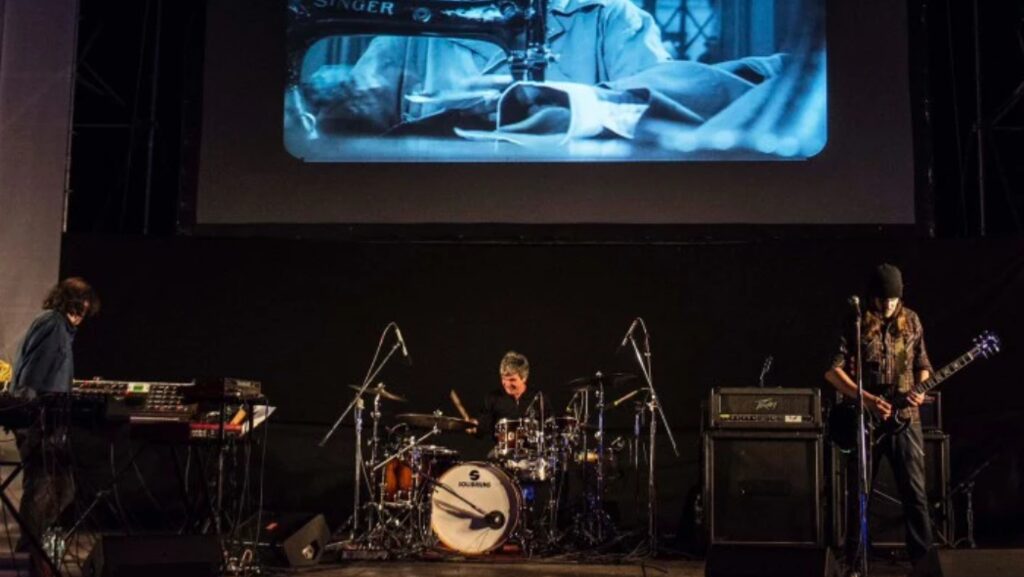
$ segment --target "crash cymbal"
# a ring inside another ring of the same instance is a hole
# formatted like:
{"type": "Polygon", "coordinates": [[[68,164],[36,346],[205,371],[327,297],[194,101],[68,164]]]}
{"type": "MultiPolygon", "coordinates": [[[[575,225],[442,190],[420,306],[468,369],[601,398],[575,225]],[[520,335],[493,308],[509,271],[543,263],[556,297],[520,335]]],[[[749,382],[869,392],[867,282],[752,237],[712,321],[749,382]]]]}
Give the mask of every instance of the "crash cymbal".
{"type": "Polygon", "coordinates": [[[630,384],[638,379],[637,375],[630,373],[618,373],[603,374],[599,373],[590,376],[577,378],[572,380],[567,383],[568,387],[575,390],[586,390],[599,387],[602,383],[607,388],[614,388],[630,384]]]}
{"type": "MultiPolygon", "coordinates": [[[[393,401],[400,402],[407,402],[407,398],[395,394],[385,389],[382,385],[378,385],[378,386],[365,389],[365,394],[372,395],[380,394],[382,398],[393,401]]],[[[357,391],[361,388],[355,385],[349,385],[350,388],[357,391]]]]}
{"type": "Polygon", "coordinates": [[[477,426],[471,421],[459,418],[432,414],[423,414],[409,413],[396,415],[396,420],[406,423],[413,427],[428,429],[436,427],[442,431],[461,431],[477,426]]]}

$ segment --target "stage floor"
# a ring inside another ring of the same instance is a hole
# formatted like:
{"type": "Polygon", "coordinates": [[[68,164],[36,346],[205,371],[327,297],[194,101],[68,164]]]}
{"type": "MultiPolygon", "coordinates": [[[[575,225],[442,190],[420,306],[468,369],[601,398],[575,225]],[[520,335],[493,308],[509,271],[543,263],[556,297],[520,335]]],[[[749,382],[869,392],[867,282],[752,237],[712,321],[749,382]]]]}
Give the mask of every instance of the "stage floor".
{"type": "MultiPolygon", "coordinates": [[[[335,564],[325,564],[302,570],[293,570],[284,574],[305,575],[316,575],[320,577],[562,577],[582,576],[593,577],[704,577],[704,561],[654,560],[653,561],[599,565],[528,561],[508,563],[478,562],[400,562],[396,561],[376,562],[347,562],[335,564]]],[[[870,568],[871,577],[903,577],[909,573],[909,565],[885,561],[877,561],[870,568]]]]}

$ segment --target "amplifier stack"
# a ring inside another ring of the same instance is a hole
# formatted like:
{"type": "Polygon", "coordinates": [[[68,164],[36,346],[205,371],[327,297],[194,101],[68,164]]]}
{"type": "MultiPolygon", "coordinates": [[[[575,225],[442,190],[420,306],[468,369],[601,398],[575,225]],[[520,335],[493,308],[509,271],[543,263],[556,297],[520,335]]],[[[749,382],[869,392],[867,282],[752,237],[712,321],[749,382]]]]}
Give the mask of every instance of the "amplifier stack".
{"type": "Polygon", "coordinates": [[[825,543],[825,524],[822,512],[825,495],[823,458],[824,446],[820,394],[818,389],[716,388],[711,391],[708,406],[707,428],[704,434],[704,495],[706,506],[709,543],[714,546],[742,544],[818,546],[825,543]]]}
{"type": "Polygon", "coordinates": [[[709,548],[705,570],[708,577],[785,576],[801,575],[830,576],[837,575],[838,567],[827,544],[825,506],[827,499],[824,462],[825,440],[819,389],[807,388],[714,388],[710,394],[704,434],[704,492],[709,548]]]}

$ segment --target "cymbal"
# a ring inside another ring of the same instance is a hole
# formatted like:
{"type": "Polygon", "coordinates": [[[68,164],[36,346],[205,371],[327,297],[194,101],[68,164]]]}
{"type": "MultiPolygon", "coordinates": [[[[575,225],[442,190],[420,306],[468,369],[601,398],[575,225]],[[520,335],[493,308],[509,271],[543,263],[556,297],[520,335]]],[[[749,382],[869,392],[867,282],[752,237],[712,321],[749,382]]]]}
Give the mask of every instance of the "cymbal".
{"type": "MultiPolygon", "coordinates": [[[[400,402],[408,402],[405,397],[392,393],[381,386],[369,387],[364,390],[365,394],[372,395],[380,394],[382,398],[393,401],[400,402]]],[[[361,387],[354,385],[348,385],[352,389],[358,391],[361,387]]]]}
{"type": "Polygon", "coordinates": [[[408,414],[400,414],[395,417],[398,421],[404,422],[414,427],[427,429],[436,427],[442,431],[459,431],[468,429],[477,426],[471,421],[459,418],[440,415],[428,414],[406,413],[408,414]]]}
{"type": "Polygon", "coordinates": [[[598,374],[574,379],[566,383],[568,387],[575,390],[585,390],[599,387],[603,381],[605,387],[610,388],[614,388],[626,385],[639,379],[634,373],[618,373],[598,374]]]}

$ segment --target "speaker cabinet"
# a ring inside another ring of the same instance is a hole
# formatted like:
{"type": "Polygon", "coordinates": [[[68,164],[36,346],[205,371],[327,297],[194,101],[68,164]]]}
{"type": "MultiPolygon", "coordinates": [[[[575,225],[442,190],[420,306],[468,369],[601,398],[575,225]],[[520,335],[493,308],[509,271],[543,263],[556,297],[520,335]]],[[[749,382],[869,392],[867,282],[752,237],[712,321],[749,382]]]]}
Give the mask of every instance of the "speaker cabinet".
{"type": "Polygon", "coordinates": [[[165,536],[103,536],[93,549],[86,566],[86,574],[96,577],[136,577],[142,575],[149,577],[212,577],[220,575],[223,555],[217,536],[213,535],[169,535],[165,536]]]}
{"type": "Polygon", "coordinates": [[[710,544],[824,545],[823,501],[824,493],[822,458],[824,440],[820,433],[796,432],[712,431],[704,435],[704,486],[710,544]]]}
{"type": "MultiPolygon", "coordinates": [[[[940,432],[925,432],[925,482],[932,519],[935,544],[940,545],[955,542],[951,533],[953,525],[952,510],[949,504],[948,493],[950,464],[949,457],[949,436],[940,432]]],[[[901,548],[905,547],[904,524],[902,505],[889,461],[884,458],[875,472],[869,508],[869,533],[872,545],[877,548],[901,548]]],[[[835,478],[833,490],[837,545],[844,542],[846,529],[845,518],[848,513],[846,487],[846,467],[841,466],[846,457],[833,449],[836,469],[839,473],[835,478]]]]}
{"type": "Polygon", "coordinates": [[[1003,550],[932,550],[925,559],[916,566],[912,576],[917,577],[1019,577],[1024,575],[1024,549],[1005,549],[1003,550]]]}
{"type": "Polygon", "coordinates": [[[840,567],[828,547],[741,545],[713,545],[708,553],[705,569],[705,577],[839,577],[840,567]]]}
{"type": "Polygon", "coordinates": [[[246,523],[243,533],[249,540],[258,542],[261,560],[270,565],[286,567],[304,567],[317,564],[330,538],[330,532],[323,514],[293,513],[265,513],[259,517],[260,529],[256,531],[257,517],[251,517],[246,523]]]}

